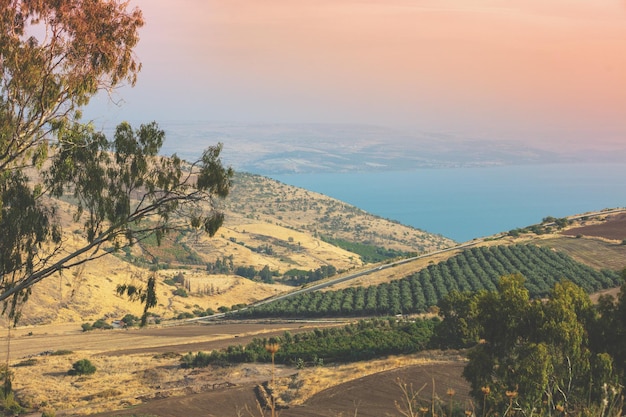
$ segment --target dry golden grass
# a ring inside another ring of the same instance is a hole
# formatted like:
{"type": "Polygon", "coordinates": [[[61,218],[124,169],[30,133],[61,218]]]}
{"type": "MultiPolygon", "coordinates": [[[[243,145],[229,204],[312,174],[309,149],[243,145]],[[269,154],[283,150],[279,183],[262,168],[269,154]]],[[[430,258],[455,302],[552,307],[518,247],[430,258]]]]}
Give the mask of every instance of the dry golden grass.
{"type": "MultiPolygon", "coordinates": [[[[58,411],[71,410],[73,415],[87,414],[124,408],[150,399],[184,395],[211,390],[214,385],[258,383],[271,380],[272,370],[270,364],[244,364],[225,368],[183,369],[179,367],[179,358],[174,356],[145,354],[140,355],[104,356],[95,351],[80,351],[68,355],[36,357],[37,363],[32,366],[12,367],[15,373],[14,384],[20,399],[25,405],[40,409],[46,408],[58,411]],[[67,372],[75,361],[87,358],[98,368],[95,374],[86,376],[68,376],[67,372]]],[[[458,354],[443,354],[439,351],[413,355],[402,356],[344,365],[334,365],[297,370],[291,367],[279,365],[275,368],[277,393],[284,403],[287,398],[290,405],[301,404],[317,393],[336,385],[380,372],[412,365],[449,362],[462,360],[458,354]],[[292,385],[296,374],[297,388],[292,385]]]]}
{"type": "Polygon", "coordinates": [[[277,270],[281,273],[293,268],[307,270],[316,269],[323,265],[332,265],[339,269],[351,269],[362,265],[361,260],[355,254],[326,243],[305,233],[268,223],[248,223],[233,225],[228,224],[218,231],[219,236],[209,241],[205,240],[205,246],[209,245],[218,250],[223,257],[230,253],[236,253],[236,260],[239,265],[249,265],[260,269],[267,265],[273,270],[277,270]],[[270,257],[254,252],[248,248],[263,246],[261,245],[270,245],[276,254],[270,257]],[[233,243],[230,239],[234,239],[237,243],[233,243]]]}
{"type": "Polygon", "coordinates": [[[454,242],[444,237],[432,234],[382,218],[367,213],[362,210],[321,194],[284,184],[268,178],[249,174],[237,174],[231,195],[224,204],[231,217],[225,226],[230,227],[231,220],[238,224],[257,222],[279,226],[306,234],[318,238],[323,235],[409,252],[427,252],[451,246],[454,242]]]}
{"type": "MultiPolygon", "coordinates": [[[[150,395],[154,387],[142,380],[140,369],[147,367],[171,366],[171,361],[155,360],[149,357],[124,356],[120,357],[96,357],[87,351],[64,356],[47,356],[38,358],[36,366],[14,367],[16,387],[20,400],[26,405],[32,407],[49,407],[54,410],[71,410],[84,414],[140,403],[136,398],[144,395],[150,395]],[[88,358],[97,368],[96,374],[85,376],[68,376],[67,372],[76,360],[88,358]]],[[[159,373],[166,382],[165,375],[175,380],[185,377],[177,372],[164,371],[159,373]]]]}

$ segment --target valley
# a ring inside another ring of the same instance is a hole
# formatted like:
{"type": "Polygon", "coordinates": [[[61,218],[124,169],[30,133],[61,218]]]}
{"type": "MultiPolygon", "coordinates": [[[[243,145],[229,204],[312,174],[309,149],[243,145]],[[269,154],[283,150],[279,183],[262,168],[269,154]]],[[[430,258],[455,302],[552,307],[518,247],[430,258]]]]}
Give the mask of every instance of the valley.
{"type": "MultiPolygon", "coordinates": [[[[607,268],[619,271],[626,256],[624,215],[621,211],[601,212],[579,218],[562,230],[545,224],[541,235],[527,230],[513,236],[504,233],[456,247],[453,242],[380,219],[336,201],[254,176],[249,184],[240,179],[232,200],[227,203],[227,221],[213,241],[198,235],[177,236],[159,247],[135,247],[129,252],[106,257],[72,274],[38,285],[24,313],[24,324],[5,332],[6,352],[14,368],[16,393],[34,409],[55,409],[57,415],[82,415],[103,412],[108,416],[120,415],[174,416],[184,407],[186,415],[236,415],[246,408],[257,415],[255,386],[271,379],[271,367],[266,363],[246,363],[187,370],[180,367],[181,355],[247,344],[251,341],[344,326],[361,318],[338,315],[325,318],[284,320],[287,316],[258,320],[218,320],[202,322],[202,317],[191,319],[199,311],[249,304],[292,291],[293,287],[280,282],[268,283],[227,274],[210,274],[204,265],[232,257],[233,262],[251,265],[259,270],[266,265],[282,274],[294,267],[313,269],[325,264],[340,268],[337,277],[329,277],[330,290],[369,288],[403,278],[443,263],[471,247],[486,248],[504,245],[534,244],[564,253],[596,270],[607,268]],[[139,261],[153,256],[165,267],[158,270],[159,305],[153,310],[161,319],[147,328],[81,331],[81,323],[103,318],[110,321],[128,314],[139,314],[140,306],[115,295],[115,286],[145,276],[146,266],[139,261]],[[380,244],[415,257],[407,261],[389,260],[369,267],[356,253],[335,247],[320,239],[323,233],[340,239],[380,244]],[[65,375],[73,361],[87,357],[99,368],[95,376],[72,377],[65,375]],[[369,274],[333,284],[335,278],[369,269],[369,274]],[[174,254],[181,250],[191,255],[191,263],[181,262],[174,254]],[[275,193],[280,190],[270,204],[256,193],[275,193]],[[172,295],[179,287],[189,290],[186,296],[172,295]],[[181,282],[165,283],[178,275],[184,278],[181,282]],[[274,249],[266,251],[253,250],[263,245],[274,249]]],[[[460,375],[465,362],[463,353],[427,351],[351,364],[333,363],[317,368],[296,369],[291,365],[277,365],[276,375],[287,388],[297,378],[298,392],[287,395],[292,405],[280,414],[298,416],[351,414],[357,410],[360,417],[395,411],[394,404],[383,399],[401,395],[397,378],[425,389],[422,399],[427,402],[435,388],[442,399],[449,388],[458,393],[454,400],[467,407],[468,387],[460,375]]]]}

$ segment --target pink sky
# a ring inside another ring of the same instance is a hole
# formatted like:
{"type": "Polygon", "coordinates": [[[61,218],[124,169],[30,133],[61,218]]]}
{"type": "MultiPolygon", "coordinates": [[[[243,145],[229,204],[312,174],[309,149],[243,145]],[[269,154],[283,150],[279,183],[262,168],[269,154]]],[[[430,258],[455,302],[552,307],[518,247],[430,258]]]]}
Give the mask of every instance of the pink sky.
{"type": "Polygon", "coordinates": [[[178,0],[130,0],[143,11],[147,21],[137,53],[144,66],[135,89],[121,89],[117,94],[125,103],[118,109],[99,98],[86,115],[101,123],[122,119],[145,121],[202,120],[210,121],[363,123],[486,138],[530,138],[562,144],[626,142],[626,0],[178,0]]]}

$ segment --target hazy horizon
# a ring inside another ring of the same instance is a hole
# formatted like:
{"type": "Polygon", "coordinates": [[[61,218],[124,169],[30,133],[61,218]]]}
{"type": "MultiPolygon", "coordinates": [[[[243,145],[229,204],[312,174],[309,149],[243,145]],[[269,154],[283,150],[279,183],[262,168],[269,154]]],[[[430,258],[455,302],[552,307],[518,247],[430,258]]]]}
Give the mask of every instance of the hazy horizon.
{"type": "Polygon", "coordinates": [[[195,0],[172,2],[161,0],[130,0],[130,6],[142,9],[147,23],[141,31],[137,55],[144,65],[136,87],[119,89],[112,97],[122,105],[114,106],[105,95],[96,98],[84,114],[101,128],[122,120],[161,121],[193,120],[280,123],[345,123],[368,124],[413,130],[451,133],[461,137],[506,140],[522,140],[556,147],[584,148],[621,146],[626,138],[626,53],[626,2],[587,0],[476,0],[469,5],[461,0],[386,1],[362,0],[341,1],[321,0],[233,0],[226,2],[195,0]]]}

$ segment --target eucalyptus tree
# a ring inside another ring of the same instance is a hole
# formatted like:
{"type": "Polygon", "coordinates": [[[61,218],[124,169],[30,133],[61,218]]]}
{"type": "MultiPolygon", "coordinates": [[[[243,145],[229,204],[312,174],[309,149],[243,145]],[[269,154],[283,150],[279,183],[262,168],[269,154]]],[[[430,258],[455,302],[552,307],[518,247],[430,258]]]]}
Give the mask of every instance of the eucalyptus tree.
{"type": "Polygon", "coordinates": [[[198,161],[188,164],[176,157],[164,158],[159,155],[165,134],[154,122],[135,128],[126,123],[119,124],[111,140],[81,121],[81,110],[97,92],[111,92],[122,84],[134,85],[141,66],[133,51],[139,40],[138,31],[144,23],[141,10],[128,8],[128,2],[115,0],[0,0],[0,231],[0,301],[4,303],[3,311],[15,318],[20,306],[28,297],[34,284],[64,270],[105,255],[103,248],[122,248],[154,234],[159,239],[174,228],[193,227],[214,234],[224,219],[215,200],[228,194],[233,170],[223,167],[220,158],[221,144],[207,149],[198,161]],[[73,215],[84,238],[78,247],[66,245],[54,197],[69,196],[75,208],[73,215]]]}

